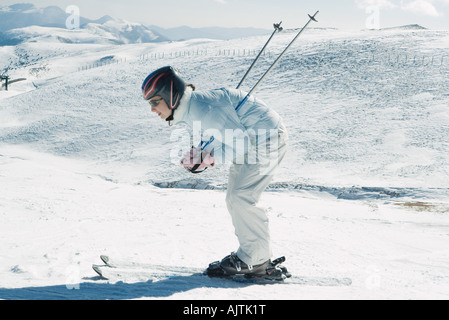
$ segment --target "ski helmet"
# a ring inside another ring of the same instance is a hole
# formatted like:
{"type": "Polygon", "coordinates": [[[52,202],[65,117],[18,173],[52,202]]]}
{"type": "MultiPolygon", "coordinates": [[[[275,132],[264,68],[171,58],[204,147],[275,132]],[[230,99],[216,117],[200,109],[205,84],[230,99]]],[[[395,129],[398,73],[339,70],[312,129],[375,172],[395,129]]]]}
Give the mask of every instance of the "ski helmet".
{"type": "Polygon", "coordinates": [[[142,87],[143,96],[145,100],[148,100],[155,96],[161,96],[171,110],[173,110],[177,108],[186,88],[186,84],[180,76],[176,69],[170,66],[166,66],[155,71],[150,74],[144,81],[142,87]]]}

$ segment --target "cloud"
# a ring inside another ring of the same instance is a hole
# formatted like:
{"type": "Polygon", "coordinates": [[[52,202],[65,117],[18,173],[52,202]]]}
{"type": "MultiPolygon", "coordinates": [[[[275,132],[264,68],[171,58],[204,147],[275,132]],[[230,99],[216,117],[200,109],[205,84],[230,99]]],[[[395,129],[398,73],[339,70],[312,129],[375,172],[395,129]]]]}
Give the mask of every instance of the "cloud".
{"type": "MultiPolygon", "coordinates": [[[[401,3],[401,8],[402,10],[411,12],[417,14],[425,15],[430,16],[437,17],[441,16],[441,15],[433,4],[433,1],[423,0],[415,0],[407,4],[401,3]]],[[[447,3],[447,0],[443,2],[447,3]]]]}
{"type": "Polygon", "coordinates": [[[398,7],[397,5],[392,2],[388,0],[355,0],[356,5],[360,8],[363,9],[373,6],[377,7],[380,9],[392,9],[398,7]]]}
{"type": "Polygon", "coordinates": [[[443,16],[443,14],[437,10],[436,4],[441,5],[449,5],[449,0],[388,0],[355,0],[355,4],[356,4],[358,8],[365,9],[369,7],[376,7],[379,9],[398,9],[420,15],[424,15],[428,16],[437,17],[443,16]]]}

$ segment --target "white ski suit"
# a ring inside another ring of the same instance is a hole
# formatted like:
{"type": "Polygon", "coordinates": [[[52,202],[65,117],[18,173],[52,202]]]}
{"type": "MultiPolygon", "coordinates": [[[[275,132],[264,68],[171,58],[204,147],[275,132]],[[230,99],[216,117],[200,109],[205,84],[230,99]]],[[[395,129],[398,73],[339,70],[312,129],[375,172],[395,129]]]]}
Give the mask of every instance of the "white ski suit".
{"type": "Polygon", "coordinates": [[[211,141],[205,149],[213,153],[217,163],[232,163],[230,170],[227,190],[226,203],[231,216],[240,245],[236,255],[248,265],[258,265],[271,258],[269,223],[265,209],[258,204],[261,195],[272,179],[275,171],[285,154],[287,146],[287,133],[280,116],[261,101],[251,96],[245,104],[236,112],[236,106],[245,98],[246,93],[239,90],[225,88],[205,91],[193,91],[188,86],[174,114],[173,124],[184,123],[194,129],[200,128],[203,133],[203,142],[211,141]]]}

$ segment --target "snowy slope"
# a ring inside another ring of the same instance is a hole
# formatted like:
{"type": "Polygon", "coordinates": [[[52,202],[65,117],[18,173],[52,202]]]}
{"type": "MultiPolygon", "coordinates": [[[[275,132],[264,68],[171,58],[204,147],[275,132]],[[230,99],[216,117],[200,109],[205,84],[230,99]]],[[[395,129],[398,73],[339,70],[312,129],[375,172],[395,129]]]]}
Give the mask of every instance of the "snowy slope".
{"type": "MultiPolygon", "coordinates": [[[[257,90],[257,95],[279,112],[289,130],[290,150],[276,177],[262,201],[269,208],[274,255],[287,255],[286,266],[295,274],[306,277],[303,285],[248,286],[207,279],[180,277],[153,282],[138,277],[117,283],[98,280],[90,269],[91,263],[100,263],[98,256],[103,254],[168,265],[202,267],[236,249],[237,244],[224,202],[228,167],[222,166],[194,177],[177,165],[178,150],[189,146],[181,143],[186,129],[168,127],[150,112],[140,95],[140,85],[145,76],[157,67],[170,64],[180,69],[187,81],[195,84],[199,90],[226,86],[235,87],[255,56],[242,53],[260,49],[267,37],[257,37],[230,41],[190,40],[185,42],[115,46],[108,45],[70,44],[50,41],[44,46],[28,43],[14,47],[29,61],[13,70],[12,77],[27,76],[28,80],[0,93],[0,206],[2,247],[0,253],[0,299],[20,298],[129,299],[145,298],[194,299],[243,299],[362,298],[447,299],[449,256],[447,248],[449,201],[448,106],[449,32],[427,30],[387,30],[368,32],[350,32],[309,29],[257,90]],[[108,56],[120,57],[119,63],[83,70],[79,68],[108,56]],[[352,286],[320,286],[329,277],[350,277],[352,286]]],[[[243,87],[250,88],[294,35],[294,30],[277,36],[243,87]]]]}

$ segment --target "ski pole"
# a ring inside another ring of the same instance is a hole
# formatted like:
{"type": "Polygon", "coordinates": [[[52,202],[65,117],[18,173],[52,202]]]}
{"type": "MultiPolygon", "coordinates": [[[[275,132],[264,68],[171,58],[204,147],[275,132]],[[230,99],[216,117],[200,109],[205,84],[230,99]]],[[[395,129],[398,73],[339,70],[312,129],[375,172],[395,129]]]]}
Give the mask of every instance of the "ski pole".
{"type": "Polygon", "coordinates": [[[246,96],[239,104],[236,108],[236,111],[240,111],[239,110],[246,102],[250,96],[256,89],[258,86],[264,79],[287,51],[290,47],[302,33],[306,28],[312,20],[316,22],[315,16],[320,12],[318,10],[312,17],[309,13],[309,20],[305,25],[288,45],[284,50],[273,63],[265,73],[254,86],[249,92],[246,96]]]}
{"type": "MultiPolygon", "coordinates": [[[[306,28],[312,20],[316,22],[318,21],[315,18],[319,11],[317,11],[312,17],[309,13],[309,20],[305,25],[298,33],[295,37],[278,57],[269,68],[256,84],[250,91],[246,96],[238,105],[235,109],[237,112],[243,106],[257,87],[273,68],[287,51],[290,47],[300,35],[306,28]]],[[[210,137],[212,138],[207,142],[201,141],[200,145],[199,146],[203,152],[207,146],[214,141],[214,137],[210,137]]]]}
{"type": "Polygon", "coordinates": [[[280,32],[284,29],[283,28],[279,26],[282,24],[282,20],[281,22],[277,24],[273,24],[273,25],[275,29],[255,59],[252,63],[250,67],[245,74],[236,88],[237,89],[239,89],[242,84],[254,66],[256,62],[264,51],[267,46],[275,34],[276,32],[280,32]]]}

